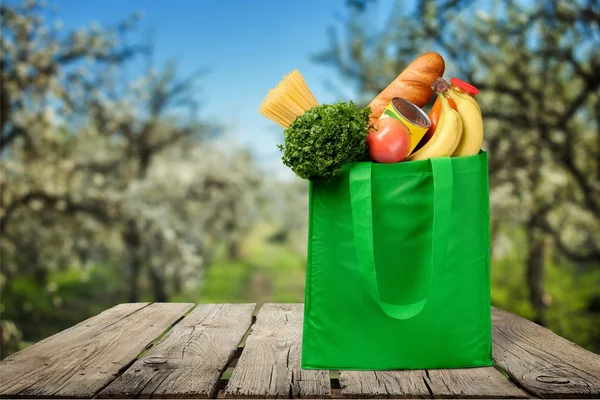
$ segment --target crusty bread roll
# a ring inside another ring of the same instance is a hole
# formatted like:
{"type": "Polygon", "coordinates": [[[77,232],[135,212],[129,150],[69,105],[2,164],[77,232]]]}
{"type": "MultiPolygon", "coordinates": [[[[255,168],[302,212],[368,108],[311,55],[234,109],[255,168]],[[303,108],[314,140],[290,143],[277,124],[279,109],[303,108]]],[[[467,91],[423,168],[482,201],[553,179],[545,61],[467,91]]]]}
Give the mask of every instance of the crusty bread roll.
{"type": "Polygon", "coordinates": [[[437,77],[442,77],[445,69],[445,62],[441,55],[435,52],[428,52],[418,57],[368,105],[371,107],[371,116],[370,121],[373,125],[394,97],[400,97],[408,100],[421,107],[428,103],[434,93],[430,87],[437,77]]]}

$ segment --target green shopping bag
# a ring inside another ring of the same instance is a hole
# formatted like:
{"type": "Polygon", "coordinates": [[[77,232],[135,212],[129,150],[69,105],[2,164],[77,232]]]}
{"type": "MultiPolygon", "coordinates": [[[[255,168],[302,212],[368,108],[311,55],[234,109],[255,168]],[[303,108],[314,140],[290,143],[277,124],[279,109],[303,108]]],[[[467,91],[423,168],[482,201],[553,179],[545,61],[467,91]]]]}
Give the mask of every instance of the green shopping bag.
{"type": "Polygon", "coordinates": [[[309,369],[360,369],[364,370],[450,368],[492,365],[489,260],[489,197],[487,153],[474,156],[451,158],[447,157],[393,164],[355,163],[346,167],[341,177],[333,181],[315,181],[310,183],[308,256],[301,367],[309,369]]]}

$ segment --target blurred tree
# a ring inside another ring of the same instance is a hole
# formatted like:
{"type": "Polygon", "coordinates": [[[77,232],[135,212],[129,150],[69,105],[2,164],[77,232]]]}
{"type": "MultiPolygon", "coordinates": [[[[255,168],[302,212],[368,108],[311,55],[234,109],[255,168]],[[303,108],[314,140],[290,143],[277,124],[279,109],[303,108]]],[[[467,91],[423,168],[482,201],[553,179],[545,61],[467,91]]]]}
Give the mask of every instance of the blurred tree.
{"type": "Polygon", "coordinates": [[[299,254],[305,254],[306,250],[308,230],[307,220],[308,210],[308,200],[309,194],[307,181],[296,177],[288,182],[273,181],[265,182],[264,185],[265,196],[271,197],[267,208],[264,213],[267,219],[275,228],[271,235],[266,239],[270,243],[276,243],[284,245],[299,254]]]}
{"type": "MultiPolygon", "coordinates": [[[[18,329],[20,310],[6,308],[11,293],[15,294],[17,278],[34,277],[40,289],[45,291],[51,271],[85,268],[100,264],[126,265],[127,297],[128,301],[139,301],[142,297],[162,301],[183,290],[194,291],[199,283],[200,274],[216,243],[227,242],[255,222],[259,175],[250,155],[233,145],[208,142],[206,135],[218,127],[199,122],[193,94],[196,75],[180,80],[173,63],[159,71],[151,68],[138,80],[127,80],[125,65],[147,51],[146,47],[126,45],[125,37],[139,17],[135,16],[110,29],[94,26],[67,34],[60,33],[60,24],[51,25],[45,19],[45,8],[32,0],[21,6],[2,5],[0,110],[1,114],[0,249],[3,320],[3,334],[13,330],[8,322],[12,317],[18,329]],[[145,282],[149,288],[150,296],[142,295],[145,282]]],[[[31,340],[35,332],[23,332],[24,339],[31,340]]]]}
{"type": "Polygon", "coordinates": [[[382,22],[375,1],[348,1],[348,13],[341,39],[337,30],[331,30],[331,47],[316,56],[315,61],[334,66],[342,75],[356,84],[364,104],[387,85],[416,55],[428,51],[439,51],[447,61],[447,75],[461,77],[481,89],[477,97],[484,111],[486,146],[490,153],[490,173],[493,244],[501,237],[510,242],[507,233],[515,226],[522,227],[526,233],[526,278],[535,321],[545,324],[545,311],[552,300],[543,287],[545,266],[552,258],[557,263],[564,259],[586,269],[600,266],[600,99],[600,2],[552,0],[532,3],[503,0],[484,3],[460,0],[417,0],[415,10],[406,10],[402,2],[396,2],[388,19],[382,22]]]}

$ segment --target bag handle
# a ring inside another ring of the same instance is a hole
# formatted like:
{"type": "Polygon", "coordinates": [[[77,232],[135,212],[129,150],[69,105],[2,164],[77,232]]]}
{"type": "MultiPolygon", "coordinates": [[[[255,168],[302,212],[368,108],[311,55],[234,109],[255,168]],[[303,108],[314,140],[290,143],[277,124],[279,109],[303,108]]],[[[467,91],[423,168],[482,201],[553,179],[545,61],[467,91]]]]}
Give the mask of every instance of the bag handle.
{"type": "Polygon", "coordinates": [[[386,314],[395,319],[403,320],[411,318],[419,314],[423,309],[431,293],[435,269],[445,264],[447,244],[449,233],[449,220],[452,203],[453,178],[451,161],[449,157],[442,157],[429,159],[432,168],[433,190],[433,226],[430,273],[430,280],[426,297],[419,301],[409,304],[398,305],[385,302],[380,299],[374,255],[372,205],[372,187],[371,182],[372,162],[356,163],[350,170],[350,186],[354,239],[357,261],[367,280],[367,287],[372,296],[386,314]]]}

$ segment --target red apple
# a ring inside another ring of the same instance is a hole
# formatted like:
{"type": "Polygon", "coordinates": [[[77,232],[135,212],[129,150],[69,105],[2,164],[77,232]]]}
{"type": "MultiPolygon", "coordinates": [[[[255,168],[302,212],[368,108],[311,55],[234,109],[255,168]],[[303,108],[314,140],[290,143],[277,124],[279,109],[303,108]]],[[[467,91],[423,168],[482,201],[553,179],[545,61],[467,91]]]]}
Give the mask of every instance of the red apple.
{"type": "Polygon", "coordinates": [[[391,117],[387,117],[377,121],[375,128],[376,130],[370,132],[367,137],[367,143],[370,156],[374,161],[382,163],[395,163],[403,160],[409,153],[411,143],[409,129],[400,121],[391,117]]]}

